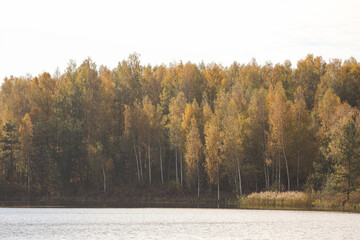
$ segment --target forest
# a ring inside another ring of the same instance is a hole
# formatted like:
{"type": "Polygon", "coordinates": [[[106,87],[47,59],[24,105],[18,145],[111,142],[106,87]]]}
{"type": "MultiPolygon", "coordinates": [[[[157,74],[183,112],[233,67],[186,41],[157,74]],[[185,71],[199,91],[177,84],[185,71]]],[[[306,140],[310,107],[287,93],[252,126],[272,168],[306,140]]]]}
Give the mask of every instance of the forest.
{"type": "Polygon", "coordinates": [[[234,63],[228,67],[216,64],[173,63],[159,66],[141,65],[139,53],[132,53],[113,69],[97,65],[89,58],[78,65],[72,60],[63,72],[57,71],[52,75],[46,72],[40,74],[36,77],[6,77],[1,85],[0,100],[0,200],[9,199],[113,194],[117,192],[151,191],[166,194],[180,193],[199,197],[203,194],[211,193],[219,199],[224,193],[239,196],[262,191],[303,191],[307,190],[320,191],[327,189],[344,194],[348,198],[360,190],[360,64],[353,58],[346,60],[332,59],[327,62],[320,56],[308,55],[294,66],[288,61],[275,65],[270,62],[260,66],[254,59],[247,64],[234,63]]]}

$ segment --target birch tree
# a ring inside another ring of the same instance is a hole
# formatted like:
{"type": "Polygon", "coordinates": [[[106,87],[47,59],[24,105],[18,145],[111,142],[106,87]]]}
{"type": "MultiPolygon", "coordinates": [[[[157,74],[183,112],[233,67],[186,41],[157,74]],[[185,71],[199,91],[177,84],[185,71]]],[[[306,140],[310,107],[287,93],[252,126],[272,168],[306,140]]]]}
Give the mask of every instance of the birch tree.
{"type": "Polygon", "coordinates": [[[269,116],[271,147],[273,151],[273,157],[278,157],[278,170],[279,175],[278,179],[279,183],[279,191],[282,184],[280,184],[281,180],[280,172],[281,172],[280,158],[280,154],[282,155],[285,162],[286,171],[287,179],[287,190],[290,191],[291,187],[289,166],[286,147],[286,143],[288,142],[288,133],[289,115],[290,111],[289,104],[286,98],[284,89],[281,82],[278,82],[275,88],[273,93],[270,93],[269,100],[269,116]]]}
{"type": "Polygon", "coordinates": [[[187,135],[186,136],[186,150],[185,157],[187,172],[186,170],[188,180],[190,185],[194,185],[197,181],[197,192],[198,200],[200,197],[200,161],[202,153],[202,147],[203,147],[201,142],[199,130],[195,118],[191,118],[191,124],[187,135]]]}
{"type": "Polygon", "coordinates": [[[30,163],[32,154],[33,144],[32,146],[33,129],[33,125],[30,118],[29,114],[26,114],[23,119],[19,129],[19,135],[20,145],[22,157],[25,161],[26,162],[26,166],[27,186],[28,200],[30,200],[30,190],[31,170],[30,163]]]}
{"type": "MultiPolygon", "coordinates": [[[[183,92],[180,92],[176,98],[172,98],[169,107],[168,122],[167,127],[169,130],[170,145],[175,151],[175,178],[177,182],[179,181],[178,164],[179,154],[181,159],[184,151],[184,141],[185,139],[184,135],[184,131],[182,131],[182,117],[184,113],[186,104],[186,100],[184,96],[183,92]]],[[[183,182],[182,175],[183,170],[182,169],[182,161],[181,164],[180,175],[180,179],[181,187],[183,182]]]]}
{"type": "Polygon", "coordinates": [[[205,127],[205,157],[206,161],[205,168],[207,173],[209,177],[209,184],[217,184],[217,193],[218,201],[220,198],[220,179],[221,175],[220,170],[222,163],[223,159],[221,151],[222,147],[222,143],[221,134],[220,130],[215,121],[215,119],[207,123],[205,127]]]}

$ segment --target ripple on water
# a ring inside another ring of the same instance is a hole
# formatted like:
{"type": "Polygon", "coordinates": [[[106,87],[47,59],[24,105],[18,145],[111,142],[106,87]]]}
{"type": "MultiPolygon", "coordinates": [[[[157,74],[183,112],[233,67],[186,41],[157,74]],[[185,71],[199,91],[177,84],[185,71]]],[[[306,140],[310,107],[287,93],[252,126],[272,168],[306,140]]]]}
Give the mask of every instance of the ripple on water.
{"type": "Polygon", "coordinates": [[[0,239],[112,239],[116,238],[129,239],[254,239],[358,239],[360,235],[360,214],[332,212],[302,211],[260,210],[218,209],[184,209],[134,208],[130,209],[122,208],[111,209],[105,208],[79,208],[0,208],[0,239]]]}

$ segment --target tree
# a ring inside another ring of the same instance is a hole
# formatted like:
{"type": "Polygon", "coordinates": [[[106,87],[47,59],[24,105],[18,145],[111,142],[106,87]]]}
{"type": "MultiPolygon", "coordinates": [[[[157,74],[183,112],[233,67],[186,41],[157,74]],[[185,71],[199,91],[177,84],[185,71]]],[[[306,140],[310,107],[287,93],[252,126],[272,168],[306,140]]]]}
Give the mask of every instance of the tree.
{"type": "Polygon", "coordinates": [[[214,118],[206,124],[205,129],[205,155],[206,163],[205,168],[208,175],[210,184],[217,184],[218,200],[220,199],[220,170],[222,163],[223,159],[221,151],[222,149],[222,139],[220,130],[216,122],[215,118],[214,118]]]}
{"type": "Polygon", "coordinates": [[[252,91],[257,88],[258,88],[264,84],[264,79],[262,75],[261,68],[257,63],[255,59],[252,59],[252,60],[249,64],[241,66],[239,75],[238,76],[235,80],[235,85],[238,85],[238,87],[247,100],[251,99],[252,91]]]}
{"type": "MultiPolygon", "coordinates": [[[[176,182],[179,179],[178,174],[178,152],[182,157],[184,150],[184,139],[185,141],[184,133],[181,128],[182,124],[182,116],[184,113],[186,104],[186,100],[184,96],[183,92],[180,92],[177,97],[172,99],[169,107],[168,122],[167,127],[169,130],[170,145],[175,151],[175,170],[176,182]]],[[[180,179],[181,187],[183,182],[182,175],[182,159],[179,165],[181,165],[180,174],[180,179]]]]}
{"type": "Polygon", "coordinates": [[[252,145],[254,149],[253,155],[255,155],[262,160],[259,167],[263,166],[264,172],[265,186],[267,190],[270,186],[270,173],[269,168],[272,163],[269,157],[268,142],[268,133],[269,129],[268,118],[267,96],[267,92],[263,87],[257,91],[255,91],[253,95],[249,104],[248,110],[249,114],[250,134],[251,134],[250,141],[250,145],[252,145]]]}
{"type": "Polygon", "coordinates": [[[93,189],[99,189],[102,193],[128,190],[130,197],[137,189],[173,190],[173,179],[177,187],[184,182],[191,187],[198,187],[198,197],[202,186],[218,186],[218,199],[221,191],[231,191],[239,195],[265,189],[293,190],[311,186],[318,190],[331,185],[351,196],[351,192],[360,187],[358,172],[359,98],[360,64],[353,58],[343,61],[336,59],[326,64],[321,57],[307,56],[292,68],[290,61],[274,65],[269,62],[261,66],[253,59],[250,63],[241,65],[235,62],[228,67],[217,64],[172,63],[168,66],[142,66],[138,54],[134,53],[124,60],[120,61],[115,69],[97,65],[90,59],[85,59],[79,66],[72,60],[63,73],[58,72],[53,76],[45,72],[35,77],[13,77],[5,78],[0,91],[0,154],[0,180],[5,197],[21,197],[27,187],[28,195],[44,197],[94,193],[93,189]]]}
{"type": "Polygon", "coordinates": [[[305,166],[311,165],[305,160],[310,159],[316,157],[311,154],[314,147],[314,143],[311,132],[310,133],[311,127],[311,123],[310,114],[306,107],[305,96],[300,85],[296,90],[294,96],[294,104],[292,104],[291,109],[293,122],[293,131],[294,139],[296,139],[296,157],[297,161],[296,166],[296,185],[298,189],[300,186],[300,171],[304,171],[306,170],[305,166]],[[303,164],[302,168],[299,164],[303,164]]]}
{"type": "Polygon", "coordinates": [[[3,160],[5,164],[7,171],[6,175],[6,179],[10,187],[10,194],[11,192],[13,183],[15,182],[14,179],[14,174],[16,173],[16,169],[17,161],[18,160],[17,155],[19,148],[19,142],[17,130],[15,124],[11,122],[8,122],[4,125],[3,130],[4,134],[3,135],[3,139],[1,139],[3,155],[3,160]]]}
{"type": "Polygon", "coordinates": [[[206,67],[202,74],[204,79],[206,96],[207,96],[209,104],[213,107],[213,104],[216,98],[217,94],[221,89],[225,89],[226,85],[225,75],[223,67],[214,63],[206,66],[206,67]]]}
{"type": "Polygon", "coordinates": [[[19,129],[19,133],[20,137],[19,137],[21,148],[22,157],[26,162],[26,169],[27,181],[28,201],[30,198],[30,186],[31,172],[30,161],[32,153],[33,147],[32,143],[33,131],[33,125],[30,118],[29,114],[26,114],[23,119],[19,129]]]}
{"type": "Polygon", "coordinates": [[[197,126],[199,129],[200,134],[203,133],[203,125],[202,112],[196,100],[194,99],[192,103],[193,104],[186,104],[186,107],[182,117],[182,128],[185,133],[186,134],[187,134],[191,126],[191,121],[194,119],[196,122],[197,126]]]}
{"type": "Polygon", "coordinates": [[[220,127],[221,135],[221,155],[223,159],[222,163],[227,176],[230,181],[234,180],[235,184],[235,189],[241,197],[243,192],[242,179],[242,169],[246,160],[245,149],[245,142],[247,141],[249,133],[248,130],[248,123],[246,115],[244,111],[244,102],[237,97],[233,97],[232,95],[223,93],[219,95],[215,103],[215,113],[216,121],[220,127]]]}
{"type": "Polygon", "coordinates": [[[334,123],[336,119],[335,117],[337,110],[341,105],[340,99],[331,89],[327,89],[324,95],[318,100],[318,104],[315,108],[316,112],[316,121],[318,125],[316,134],[317,138],[317,142],[319,143],[318,150],[318,156],[313,163],[314,168],[314,172],[311,177],[314,179],[316,187],[319,189],[326,181],[328,177],[332,175],[334,171],[335,163],[331,154],[331,150],[329,144],[331,141],[331,130],[334,123]]]}
{"type": "Polygon", "coordinates": [[[320,56],[316,57],[310,54],[304,59],[297,62],[297,68],[295,74],[295,78],[299,86],[300,85],[304,91],[306,104],[308,109],[312,109],[314,105],[315,95],[317,91],[318,85],[322,76],[325,72],[326,64],[320,56]]]}
{"type": "Polygon", "coordinates": [[[134,153],[136,163],[137,175],[138,181],[139,183],[143,181],[143,175],[141,157],[140,152],[141,152],[139,143],[140,133],[139,129],[141,128],[141,125],[138,125],[139,121],[143,120],[142,119],[140,115],[139,108],[136,104],[134,107],[128,106],[130,105],[125,105],[124,108],[124,137],[127,141],[132,143],[132,146],[134,153]]]}
{"type": "Polygon", "coordinates": [[[360,162],[359,158],[360,154],[360,136],[359,113],[357,110],[353,110],[346,104],[339,108],[337,113],[340,118],[334,126],[333,125],[330,145],[331,153],[335,160],[335,172],[336,182],[338,190],[345,191],[347,195],[347,199],[350,200],[350,192],[354,190],[359,186],[358,177],[360,176],[359,172],[360,168],[360,162]]]}
{"type": "Polygon", "coordinates": [[[178,66],[179,70],[178,86],[180,91],[184,92],[185,97],[187,100],[187,102],[191,102],[195,100],[199,103],[201,103],[202,95],[202,79],[201,74],[198,68],[195,64],[189,62],[184,65],[181,64],[178,66]]]}
{"type": "Polygon", "coordinates": [[[186,136],[186,149],[185,158],[187,169],[187,174],[190,185],[194,184],[196,181],[196,175],[197,177],[197,195],[199,200],[200,194],[200,162],[202,151],[202,145],[198,128],[195,118],[191,118],[191,124],[187,135],[186,136]]]}
{"type": "Polygon", "coordinates": [[[278,171],[279,191],[281,186],[281,178],[280,174],[281,170],[280,163],[280,154],[282,154],[285,162],[287,178],[287,189],[289,192],[291,185],[290,180],[290,176],[289,165],[286,150],[286,144],[288,141],[288,124],[292,121],[289,121],[289,114],[290,110],[288,101],[287,101],[283,87],[281,82],[278,82],[275,88],[273,93],[269,92],[269,112],[270,134],[269,149],[271,149],[273,158],[278,158],[278,171]]]}
{"type": "Polygon", "coordinates": [[[141,94],[144,96],[148,96],[152,102],[156,105],[160,104],[160,97],[162,89],[161,84],[161,83],[165,76],[166,72],[166,68],[163,66],[158,67],[157,69],[153,68],[149,65],[145,67],[143,71],[142,84],[143,93],[141,94]]]}
{"type": "Polygon", "coordinates": [[[150,99],[146,96],[143,101],[143,110],[146,121],[146,132],[147,150],[148,162],[148,166],[149,176],[148,174],[149,180],[149,185],[151,185],[152,177],[151,164],[152,166],[151,155],[151,148],[152,144],[151,142],[154,132],[155,125],[157,120],[155,114],[156,114],[156,110],[150,99]]]}
{"type": "Polygon", "coordinates": [[[139,57],[141,55],[134,53],[129,55],[128,59],[118,63],[118,67],[113,70],[113,79],[117,92],[118,101],[123,102],[121,103],[130,105],[136,102],[136,100],[142,101],[142,88],[141,84],[142,70],[139,57]]]}
{"type": "Polygon", "coordinates": [[[330,89],[328,89],[323,97],[319,102],[317,109],[317,112],[319,116],[321,122],[320,123],[319,136],[322,141],[329,137],[330,132],[329,131],[331,127],[332,121],[332,119],[337,109],[341,102],[340,103],[340,98],[330,89]]]}
{"type": "Polygon", "coordinates": [[[346,101],[353,107],[360,106],[360,100],[358,92],[360,91],[360,65],[354,58],[350,58],[343,63],[340,59],[332,59],[326,67],[324,75],[321,77],[321,81],[319,85],[319,90],[317,94],[319,98],[324,95],[326,90],[330,89],[338,96],[339,96],[342,102],[346,101]]]}
{"type": "Polygon", "coordinates": [[[101,183],[102,183],[103,193],[106,193],[110,181],[109,180],[109,174],[113,169],[114,165],[113,164],[113,160],[107,156],[104,150],[104,148],[100,141],[99,143],[98,141],[95,145],[88,145],[88,149],[87,149],[90,165],[94,172],[94,175],[95,179],[100,179],[101,183]]]}

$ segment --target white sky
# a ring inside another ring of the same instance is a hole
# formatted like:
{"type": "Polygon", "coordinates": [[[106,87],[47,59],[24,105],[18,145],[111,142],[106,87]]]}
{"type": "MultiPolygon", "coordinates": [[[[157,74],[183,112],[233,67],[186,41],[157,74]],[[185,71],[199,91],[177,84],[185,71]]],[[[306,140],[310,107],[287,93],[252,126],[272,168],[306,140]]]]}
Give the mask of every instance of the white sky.
{"type": "Polygon", "coordinates": [[[198,63],[202,60],[206,63],[215,62],[228,66],[235,60],[241,63],[248,63],[253,56],[261,65],[268,60],[275,63],[290,59],[294,66],[298,60],[304,58],[309,53],[322,56],[326,61],[332,58],[340,58],[344,60],[352,56],[360,60],[360,0],[258,0],[237,1],[223,0],[213,1],[179,0],[173,1],[167,0],[91,1],[59,0],[47,1],[33,0],[29,1],[9,0],[0,0],[0,83],[5,76],[20,76],[28,73],[35,76],[45,71],[53,74],[58,66],[62,72],[71,58],[79,64],[89,56],[99,65],[106,65],[112,69],[122,60],[127,58],[129,54],[135,51],[141,54],[141,63],[154,65],[182,60],[198,63]]]}

